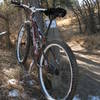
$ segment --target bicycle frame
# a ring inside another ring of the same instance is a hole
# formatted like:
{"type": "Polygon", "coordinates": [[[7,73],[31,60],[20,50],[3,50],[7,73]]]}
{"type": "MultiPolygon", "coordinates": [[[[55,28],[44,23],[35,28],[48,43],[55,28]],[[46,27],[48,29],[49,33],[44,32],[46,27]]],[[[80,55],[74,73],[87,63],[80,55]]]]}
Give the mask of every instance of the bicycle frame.
{"type": "Polygon", "coordinates": [[[29,18],[29,20],[25,21],[24,25],[25,24],[30,25],[29,27],[31,28],[29,28],[30,32],[29,37],[33,37],[29,39],[32,39],[32,42],[31,40],[33,47],[33,51],[32,52],[34,56],[33,57],[33,58],[35,61],[37,63],[40,56],[42,52],[42,48],[44,44],[45,46],[47,39],[48,38],[46,38],[48,34],[48,32],[52,21],[50,18],[50,23],[45,33],[44,31],[44,34],[41,34],[39,30],[38,26],[35,20],[34,19],[35,16],[33,15],[37,12],[43,12],[47,11],[47,9],[41,8],[31,7],[27,5],[23,4],[19,2],[13,2],[12,0],[12,4],[15,4],[15,7],[17,7],[21,8],[25,10],[25,12],[28,12],[29,18]]]}
{"type": "MultiPolygon", "coordinates": [[[[33,32],[29,32],[33,34],[32,35],[33,49],[35,58],[37,58],[38,59],[41,52],[41,49],[39,52],[39,43],[38,45],[40,39],[42,41],[42,45],[46,45],[45,44],[47,40],[48,31],[49,31],[52,21],[52,19],[50,19],[50,21],[49,25],[47,29],[44,33],[44,34],[40,32],[40,31],[36,22],[34,19],[35,17],[33,11],[30,15],[30,17],[29,21],[25,21],[29,23],[30,21],[30,24],[32,28],[31,27],[32,31],[33,32]]],[[[42,48],[41,46],[40,49],[42,48]]],[[[40,8],[40,10],[41,10],[41,9],[40,8]]]]}
{"type": "MultiPolygon", "coordinates": [[[[32,39],[34,50],[34,52],[35,56],[39,55],[39,53],[38,48],[39,50],[38,45],[38,41],[39,43],[38,39],[40,39],[40,36],[43,43],[41,44],[44,44],[46,40],[46,38],[48,34],[49,29],[52,22],[52,19],[50,19],[50,23],[46,31],[45,33],[44,31],[44,37],[43,34],[42,35],[38,29],[38,26],[35,20],[34,19],[34,14],[37,12],[41,12],[42,11],[43,12],[47,10],[48,9],[41,8],[31,7],[27,5],[23,4],[19,2],[10,1],[13,3],[11,4],[15,4],[17,8],[18,7],[23,8],[25,10],[30,12],[30,17],[29,21],[24,22],[27,24],[27,23],[31,23],[30,24],[32,27],[32,37],[33,35],[32,39]]],[[[30,33],[31,33],[31,32],[30,31],[30,33]]]]}
{"type": "MultiPolygon", "coordinates": [[[[41,51],[40,49],[43,47],[40,47],[40,44],[39,43],[40,41],[39,40],[40,40],[43,42],[42,45],[45,44],[45,37],[44,38],[40,31],[39,30],[38,26],[36,22],[34,19],[35,16],[34,16],[34,13],[32,13],[30,14],[30,25],[31,25],[31,30],[30,30],[30,34],[32,34],[33,53],[34,53],[34,56],[36,58],[36,62],[38,59],[41,52],[41,51]],[[40,47],[40,48],[39,47],[40,47]]],[[[27,22],[29,22],[28,20],[27,22]]]]}

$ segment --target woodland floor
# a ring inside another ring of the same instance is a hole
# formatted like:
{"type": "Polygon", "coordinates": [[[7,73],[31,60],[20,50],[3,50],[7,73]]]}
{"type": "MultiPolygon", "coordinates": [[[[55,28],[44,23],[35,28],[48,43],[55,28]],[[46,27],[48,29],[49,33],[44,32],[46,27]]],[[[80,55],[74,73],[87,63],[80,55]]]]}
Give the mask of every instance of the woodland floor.
{"type": "MultiPolygon", "coordinates": [[[[76,93],[76,98],[75,96],[74,100],[100,100],[100,35],[98,34],[90,36],[85,36],[77,34],[78,35],[66,33],[66,30],[61,30],[62,32],[62,37],[64,37],[64,39],[69,45],[73,51],[76,57],[79,69],[79,81],[76,93]]],[[[21,72],[20,66],[17,62],[15,54],[15,50],[13,49],[9,51],[5,49],[0,49],[0,100],[37,100],[43,100],[43,95],[39,88],[38,87],[39,83],[36,83],[39,81],[37,80],[32,83],[36,84],[32,87],[27,86],[27,84],[19,83],[20,75],[21,77],[20,70],[21,72]],[[21,96],[13,98],[11,97],[10,96],[10,92],[14,92],[14,90],[18,92],[16,93],[20,95],[21,96]],[[15,84],[11,84],[10,80],[12,79],[15,79],[15,84]]]]}

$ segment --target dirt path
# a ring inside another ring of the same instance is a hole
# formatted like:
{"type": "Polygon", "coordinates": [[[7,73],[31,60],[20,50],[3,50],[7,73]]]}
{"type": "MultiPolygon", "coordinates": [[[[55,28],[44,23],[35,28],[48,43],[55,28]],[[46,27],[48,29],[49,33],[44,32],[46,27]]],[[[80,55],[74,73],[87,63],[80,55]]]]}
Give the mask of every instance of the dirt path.
{"type": "Polygon", "coordinates": [[[76,93],[80,99],[78,100],[100,100],[100,50],[89,51],[84,48],[82,48],[79,44],[73,43],[69,43],[69,44],[71,47],[73,51],[76,56],[78,64],[79,70],[79,82],[77,90],[77,93],[76,93]]]}
{"type": "MultiPolygon", "coordinates": [[[[76,43],[68,42],[73,51],[76,56],[78,64],[79,70],[79,82],[78,87],[76,93],[76,98],[75,96],[74,100],[100,100],[100,50],[88,51],[75,42],[76,43]],[[97,99],[92,99],[95,98],[91,96],[95,96],[96,98],[97,99]],[[78,99],[79,98],[81,99],[78,99]]],[[[9,91],[10,91],[14,89],[20,90],[18,91],[22,93],[20,94],[25,97],[26,95],[27,99],[24,100],[34,100],[34,97],[33,97],[30,99],[28,97],[29,95],[27,94],[35,95],[35,98],[42,96],[41,95],[41,91],[37,88],[36,87],[32,89],[28,88],[25,89],[26,86],[21,86],[21,84],[18,84],[18,86],[10,85],[9,84],[8,80],[12,79],[16,79],[19,80],[20,74],[20,67],[17,62],[15,55],[15,52],[13,50],[9,51],[4,50],[0,49],[0,100],[4,100],[5,96],[9,95],[9,91]],[[25,92],[26,90],[27,92],[27,93],[25,92]],[[34,91],[35,89],[35,93],[34,91]]],[[[42,99],[38,98],[36,100],[40,100],[42,99]]],[[[23,99],[21,98],[19,98],[19,100],[23,99]]],[[[14,98],[13,100],[15,100],[14,98]]]]}
{"type": "Polygon", "coordinates": [[[66,21],[59,21],[58,25],[60,30],[62,34],[63,39],[69,44],[75,55],[76,56],[79,69],[79,82],[76,94],[77,96],[78,97],[74,100],[100,100],[100,34],[98,33],[99,34],[90,35],[78,34],[76,31],[76,34],[74,30],[72,33],[72,29],[70,24],[67,25],[66,21]],[[70,27],[70,31],[68,27],[68,25],[70,27]]]}

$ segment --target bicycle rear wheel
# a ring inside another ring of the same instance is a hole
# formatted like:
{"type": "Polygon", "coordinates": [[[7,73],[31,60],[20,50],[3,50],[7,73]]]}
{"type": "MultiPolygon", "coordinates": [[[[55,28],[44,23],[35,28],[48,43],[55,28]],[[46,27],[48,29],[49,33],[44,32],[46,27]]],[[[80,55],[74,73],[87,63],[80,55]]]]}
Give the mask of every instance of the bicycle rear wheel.
{"type": "Polygon", "coordinates": [[[73,97],[76,89],[77,83],[78,70],[76,61],[75,57],[72,52],[68,45],[66,43],[57,41],[52,41],[54,42],[49,42],[46,46],[41,57],[40,61],[39,76],[42,89],[45,95],[48,100],[72,100],[73,97]]]}
{"type": "Polygon", "coordinates": [[[24,64],[26,62],[29,51],[30,43],[30,35],[29,37],[30,31],[30,26],[28,25],[22,25],[18,35],[17,43],[16,48],[16,53],[17,59],[20,64],[24,64]]]}

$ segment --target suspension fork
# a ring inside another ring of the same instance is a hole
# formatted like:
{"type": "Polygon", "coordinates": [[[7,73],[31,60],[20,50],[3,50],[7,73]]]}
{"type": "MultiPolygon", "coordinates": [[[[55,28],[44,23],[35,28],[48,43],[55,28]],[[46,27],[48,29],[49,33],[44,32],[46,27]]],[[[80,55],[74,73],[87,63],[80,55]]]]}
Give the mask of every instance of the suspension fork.
{"type": "MultiPolygon", "coordinates": [[[[52,74],[59,75],[59,70],[54,66],[52,62],[50,64],[48,60],[48,55],[45,55],[43,51],[44,61],[44,65],[47,71],[52,74]]],[[[50,51],[47,52],[51,52],[54,60],[57,65],[58,65],[56,59],[56,57],[51,48],[50,51]]]]}
{"type": "MultiPolygon", "coordinates": [[[[49,64],[48,59],[48,55],[44,54],[44,51],[43,53],[44,59],[44,63],[47,67],[49,64]]],[[[54,53],[52,52],[51,48],[49,52],[48,50],[49,53],[51,50],[51,52],[55,61],[56,61],[56,57],[54,53]]]]}

